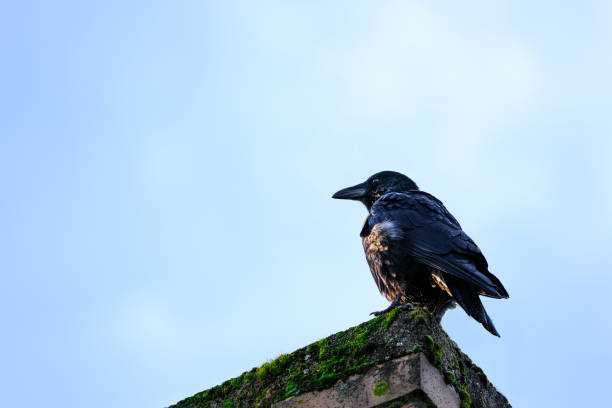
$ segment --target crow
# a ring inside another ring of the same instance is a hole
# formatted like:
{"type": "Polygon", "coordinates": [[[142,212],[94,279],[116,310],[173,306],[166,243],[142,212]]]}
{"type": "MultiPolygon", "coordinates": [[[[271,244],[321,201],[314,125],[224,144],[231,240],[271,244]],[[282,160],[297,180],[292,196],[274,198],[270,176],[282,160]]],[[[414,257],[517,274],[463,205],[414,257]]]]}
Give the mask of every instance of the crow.
{"type": "Polygon", "coordinates": [[[388,308],[371,314],[379,315],[395,308],[411,308],[418,306],[431,312],[439,322],[446,311],[459,303],[467,314],[480,322],[492,335],[500,336],[482,304],[479,295],[495,298],[509,298],[508,293],[498,278],[488,271],[488,263],[479,248],[463,230],[455,218],[436,197],[419,189],[415,182],[399,172],[384,171],[373,175],[364,182],[341,190],[335,193],[331,198],[361,201],[369,212],[360,234],[369,267],[380,292],[391,302],[388,308]]]}

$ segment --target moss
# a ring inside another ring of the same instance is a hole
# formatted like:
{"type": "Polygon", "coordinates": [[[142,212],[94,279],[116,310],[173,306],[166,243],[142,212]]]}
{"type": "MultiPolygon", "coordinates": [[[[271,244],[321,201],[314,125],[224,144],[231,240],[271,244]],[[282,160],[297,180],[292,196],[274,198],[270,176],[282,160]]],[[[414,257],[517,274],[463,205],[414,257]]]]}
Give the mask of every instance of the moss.
{"type": "Polygon", "coordinates": [[[389,313],[387,313],[385,320],[383,324],[384,328],[387,329],[393,322],[396,318],[401,309],[395,308],[393,308],[389,313]]]}
{"type": "Polygon", "coordinates": [[[470,395],[467,389],[467,385],[465,384],[460,386],[457,390],[460,396],[461,400],[460,408],[470,408],[472,400],[470,395]]]}
{"type": "Polygon", "coordinates": [[[321,360],[326,358],[329,347],[329,343],[327,339],[321,339],[317,344],[319,348],[318,358],[321,360]]]}
{"type": "Polygon", "coordinates": [[[445,353],[441,346],[440,345],[436,343],[431,335],[426,335],[425,337],[428,343],[428,347],[430,352],[432,353],[434,365],[439,366],[440,366],[442,362],[442,358],[445,353]]]}
{"type": "Polygon", "coordinates": [[[467,376],[467,370],[465,362],[463,360],[459,360],[458,362],[463,379],[464,378],[467,376]]]}
{"type": "Polygon", "coordinates": [[[232,389],[239,389],[242,385],[244,381],[244,376],[242,375],[240,376],[235,378],[231,380],[230,381],[230,385],[232,389]]]}
{"type": "Polygon", "coordinates": [[[373,390],[373,394],[376,396],[382,396],[388,393],[388,384],[385,380],[376,384],[373,390]]]}
{"type": "Polygon", "coordinates": [[[418,344],[415,344],[411,350],[413,352],[417,352],[421,349],[421,345],[417,343],[418,344]]]}
{"type": "Polygon", "coordinates": [[[453,385],[457,383],[454,373],[451,371],[447,370],[444,374],[445,380],[448,384],[453,384],[453,385]]]}
{"type": "Polygon", "coordinates": [[[207,396],[201,398],[196,406],[201,406],[200,402],[218,401],[220,403],[231,395],[240,403],[257,401],[260,406],[267,407],[271,403],[299,394],[305,390],[323,389],[335,384],[338,380],[366,370],[373,364],[376,357],[372,353],[376,347],[373,336],[381,336],[380,330],[389,328],[402,311],[395,308],[392,312],[382,315],[354,328],[321,340],[290,355],[282,354],[277,358],[207,391],[207,396]]]}
{"type": "Polygon", "coordinates": [[[254,369],[250,371],[243,374],[244,379],[243,383],[248,383],[254,380],[256,376],[256,369],[254,369]]]}
{"type": "Polygon", "coordinates": [[[258,395],[257,394],[256,401],[258,402],[264,399],[270,395],[270,387],[264,387],[258,395]]]}
{"type": "Polygon", "coordinates": [[[277,375],[291,360],[291,356],[286,354],[282,354],[274,360],[270,362],[264,363],[261,367],[257,369],[255,374],[257,379],[261,381],[277,375]]]}
{"type": "Polygon", "coordinates": [[[232,408],[234,405],[232,401],[230,400],[226,400],[223,404],[223,408],[232,408]]]}
{"type": "Polygon", "coordinates": [[[321,340],[318,344],[319,346],[319,360],[322,360],[314,367],[315,375],[314,382],[319,389],[325,388],[331,385],[341,378],[349,375],[373,364],[367,361],[364,356],[371,352],[376,345],[369,338],[370,332],[382,322],[383,316],[380,316],[368,322],[365,326],[357,326],[351,331],[347,331],[336,337],[336,342],[330,343],[328,339],[321,340]]]}
{"type": "Polygon", "coordinates": [[[354,337],[348,344],[349,349],[352,356],[355,357],[370,352],[375,345],[368,336],[373,328],[377,326],[381,322],[384,317],[383,316],[379,316],[368,323],[365,327],[357,326],[353,331],[354,337]]]}
{"type": "Polygon", "coordinates": [[[286,386],[285,397],[286,398],[299,394],[299,391],[296,385],[296,384],[291,381],[289,381],[286,386]]]}
{"type": "Polygon", "coordinates": [[[415,323],[419,324],[420,323],[428,324],[430,320],[430,314],[426,311],[424,309],[420,308],[417,307],[412,309],[409,314],[410,319],[412,319],[415,323]]]}
{"type": "Polygon", "coordinates": [[[222,394],[226,394],[231,391],[231,382],[229,379],[221,384],[221,390],[222,394]]]}

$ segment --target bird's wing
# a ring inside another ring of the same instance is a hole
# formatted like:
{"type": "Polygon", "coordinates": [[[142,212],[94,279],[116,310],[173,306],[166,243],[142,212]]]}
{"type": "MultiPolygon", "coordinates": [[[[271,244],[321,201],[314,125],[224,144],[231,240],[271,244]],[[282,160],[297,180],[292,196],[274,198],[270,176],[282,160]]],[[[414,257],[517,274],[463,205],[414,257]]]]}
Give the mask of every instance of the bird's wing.
{"type": "Polygon", "coordinates": [[[416,261],[458,278],[470,284],[482,295],[498,298],[505,298],[509,295],[497,277],[488,271],[487,261],[478,247],[468,235],[464,233],[456,219],[448,211],[440,201],[430,194],[419,191],[412,191],[405,193],[386,193],[373,205],[368,222],[372,229],[377,223],[390,222],[402,233],[397,233],[393,241],[393,249],[411,257],[416,261]]]}

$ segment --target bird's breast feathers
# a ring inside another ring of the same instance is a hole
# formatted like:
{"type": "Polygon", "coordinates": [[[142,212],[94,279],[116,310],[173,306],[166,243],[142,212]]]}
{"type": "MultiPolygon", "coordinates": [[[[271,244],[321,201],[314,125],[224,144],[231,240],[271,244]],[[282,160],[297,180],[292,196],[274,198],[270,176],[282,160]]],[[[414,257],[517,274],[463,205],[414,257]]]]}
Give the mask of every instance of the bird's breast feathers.
{"type": "Polygon", "coordinates": [[[393,240],[397,240],[403,238],[403,233],[401,227],[395,222],[388,219],[378,223],[372,228],[372,232],[378,236],[393,240]]]}
{"type": "MultiPolygon", "coordinates": [[[[376,224],[370,229],[369,234],[362,237],[362,241],[368,262],[380,268],[384,262],[384,253],[389,250],[390,241],[394,240],[398,240],[403,237],[403,233],[400,227],[392,220],[386,220],[376,224]]],[[[364,228],[369,224],[367,219],[364,228]]]]}

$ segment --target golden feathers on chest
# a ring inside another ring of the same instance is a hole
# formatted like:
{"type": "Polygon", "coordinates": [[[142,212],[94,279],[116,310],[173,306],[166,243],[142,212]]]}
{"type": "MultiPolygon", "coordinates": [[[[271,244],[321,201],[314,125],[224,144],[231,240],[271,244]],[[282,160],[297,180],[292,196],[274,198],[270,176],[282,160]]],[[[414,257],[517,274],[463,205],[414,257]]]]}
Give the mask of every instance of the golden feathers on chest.
{"type": "Polygon", "coordinates": [[[368,235],[362,238],[363,245],[367,259],[371,266],[380,267],[383,263],[387,264],[385,253],[389,250],[389,246],[392,240],[402,239],[402,232],[392,221],[388,220],[378,223],[373,227],[368,235]]]}
{"type": "Polygon", "coordinates": [[[388,251],[388,239],[384,232],[384,230],[381,226],[381,224],[377,224],[372,229],[369,235],[365,236],[362,241],[366,253],[371,252],[384,251],[388,251]]]}
{"type": "Polygon", "coordinates": [[[368,235],[363,238],[364,249],[373,248],[371,250],[388,251],[389,241],[401,239],[404,236],[402,231],[392,220],[387,220],[382,222],[375,224],[368,235]]]}

